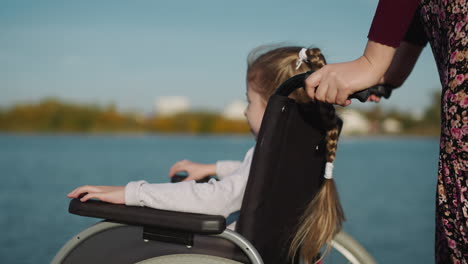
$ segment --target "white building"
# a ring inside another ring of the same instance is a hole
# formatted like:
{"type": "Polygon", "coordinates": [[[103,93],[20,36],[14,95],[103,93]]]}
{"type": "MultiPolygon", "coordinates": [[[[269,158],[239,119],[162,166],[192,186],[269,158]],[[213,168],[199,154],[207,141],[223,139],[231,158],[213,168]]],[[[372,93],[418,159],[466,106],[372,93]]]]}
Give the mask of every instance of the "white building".
{"type": "Polygon", "coordinates": [[[247,102],[240,100],[236,100],[227,105],[224,109],[222,115],[224,118],[234,120],[243,120],[245,119],[244,112],[247,106],[247,102]]]}
{"type": "Polygon", "coordinates": [[[188,98],[184,96],[164,96],[156,99],[154,109],[156,114],[161,115],[171,115],[179,113],[188,111],[190,107],[190,103],[188,98]]]}
{"type": "Polygon", "coordinates": [[[388,118],[383,121],[382,126],[383,131],[389,133],[397,133],[401,132],[402,129],[401,124],[398,120],[392,118],[388,118]]]}
{"type": "Polygon", "coordinates": [[[371,128],[369,121],[360,113],[359,112],[352,109],[345,109],[340,115],[344,122],[342,130],[342,135],[363,134],[369,133],[369,132],[371,128]]]}

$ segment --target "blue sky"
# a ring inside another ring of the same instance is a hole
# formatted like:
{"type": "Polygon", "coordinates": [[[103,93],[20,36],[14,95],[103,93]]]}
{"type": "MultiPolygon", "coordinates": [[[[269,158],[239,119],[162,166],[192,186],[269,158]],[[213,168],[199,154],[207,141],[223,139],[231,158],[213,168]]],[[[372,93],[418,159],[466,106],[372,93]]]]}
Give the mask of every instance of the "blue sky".
{"type": "MultiPolygon", "coordinates": [[[[157,96],[188,96],[193,107],[218,110],[234,100],[245,98],[245,83],[246,57],[250,50],[262,44],[282,43],[320,47],[330,63],[354,59],[362,54],[367,39],[367,35],[378,0],[277,1],[211,0],[186,1],[139,0],[87,1],[45,1],[0,0],[0,107],[6,107],[18,102],[33,101],[52,96],[70,101],[106,104],[115,103],[121,110],[132,110],[151,111],[157,96]]],[[[388,101],[381,103],[383,107],[419,111],[430,103],[431,92],[440,88],[438,75],[429,45],[423,53],[410,77],[402,88],[388,101]]]]}

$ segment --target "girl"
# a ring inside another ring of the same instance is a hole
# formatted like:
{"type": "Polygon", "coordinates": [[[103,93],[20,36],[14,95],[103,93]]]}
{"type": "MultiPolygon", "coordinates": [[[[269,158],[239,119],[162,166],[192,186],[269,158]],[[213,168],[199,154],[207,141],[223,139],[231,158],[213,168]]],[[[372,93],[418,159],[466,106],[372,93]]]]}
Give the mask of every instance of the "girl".
{"type": "MultiPolygon", "coordinates": [[[[189,175],[188,180],[178,183],[150,184],[145,181],[130,182],[125,186],[82,186],[69,193],[68,197],[77,198],[84,194],[80,201],[85,202],[90,199],[98,199],[102,201],[133,206],[145,206],[160,209],[195,213],[221,215],[226,217],[231,213],[240,210],[253,156],[253,147],[247,151],[243,162],[227,161],[219,161],[215,164],[200,164],[187,161],[181,161],[174,164],[171,168],[169,173],[171,177],[179,171],[186,171],[189,175]],[[194,181],[213,174],[218,175],[219,181],[213,179],[206,183],[198,183],[194,181]]],[[[250,53],[248,57],[247,84],[247,97],[248,105],[244,112],[254,137],[258,134],[268,100],[278,86],[290,77],[303,72],[320,69],[326,62],[319,49],[308,49],[297,47],[285,47],[270,49],[259,47],[250,53]]],[[[330,242],[333,237],[340,229],[344,218],[333,181],[329,172],[319,193],[310,204],[303,217],[290,249],[291,257],[300,251],[301,255],[307,259],[312,259],[319,254],[321,247],[325,244],[330,242]]],[[[330,164],[334,161],[338,132],[335,112],[332,105],[326,104],[320,104],[321,111],[327,131],[326,139],[327,143],[327,160],[330,164]]],[[[295,91],[291,96],[296,100],[302,102],[310,101],[305,92],[301,89],[295,91]]],[[[330,172],[331,165],[327,165],[327,171],[330,172]]]]}

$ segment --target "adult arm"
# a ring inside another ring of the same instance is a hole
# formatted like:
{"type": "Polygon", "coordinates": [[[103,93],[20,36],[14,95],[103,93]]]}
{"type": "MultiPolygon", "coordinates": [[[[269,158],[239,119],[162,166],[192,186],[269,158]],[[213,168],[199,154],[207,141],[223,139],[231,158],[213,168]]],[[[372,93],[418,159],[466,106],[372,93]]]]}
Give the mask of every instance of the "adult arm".
{"type": "Polygon", "coordinates": [[[347,99],[351,94],[365,89],[376,84],[381,81],[384,75],[391,64],[396,51],[396,48],[400,43],[412,19],[418,3],[418,0],[380,0],[368,37],[369,39],[363,55],[354,61],[327,65],[310,76],[306,81],[306,89],[308,94],[312,99],[325,102],[339,104],[344,106],[348,105],[352,102],[347,99]]]}
{"type": "Polygon", "coordinates": [[[400,87],[404,82],[410,74],[420,54],[424,47],[413,43],[407,42],[402,42],[400,46],[397,50],[389,67],[380,81],[379,83],[388,84],[394,87],[400,87]]]}
{"type": "Polygon", "coordinates": [[[398,48],[388,69],[379,83],[389,84],[395,87],[400,87],[408,77],[421,53],[428,41],[426,37],[422,23],[418,12],[416,12],[403,40],[398,48]]]}
{"type": "MultiPolygon", "coordinates": [[[[379,82],[380,83],[389,85],[396,88],[400,87],[405,81],[410,74],[412,70],[424,47],[418,44],[406,41],[402,41],[400,45],[396,50],[395,54],[389,67],[379,82]]],[[[370,98],[371,101],[379,102],[381,98],[375,95],[371,95],[370,98]]]]}

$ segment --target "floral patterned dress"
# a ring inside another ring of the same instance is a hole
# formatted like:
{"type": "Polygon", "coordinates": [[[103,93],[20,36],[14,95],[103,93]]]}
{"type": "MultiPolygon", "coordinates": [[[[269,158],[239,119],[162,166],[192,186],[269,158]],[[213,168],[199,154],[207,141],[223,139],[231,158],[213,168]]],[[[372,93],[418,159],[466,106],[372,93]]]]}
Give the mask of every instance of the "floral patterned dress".
{"type": "Polygon", "coordinates": [[[468,264],[468,174],[467,170],[468,160],[468,117],[467,112],[468,108],[467,85],[468,75],[467,71],[468,53],[467,45],[468,41],[468,21],[467,2],[463,0],[422,0],[420,4],[420,14],[424,28],[435,58],[442,86],[442,95],[440,151],[438,170],[438,183],[436,205],[436,263],[461,263],[468,264]]]}

